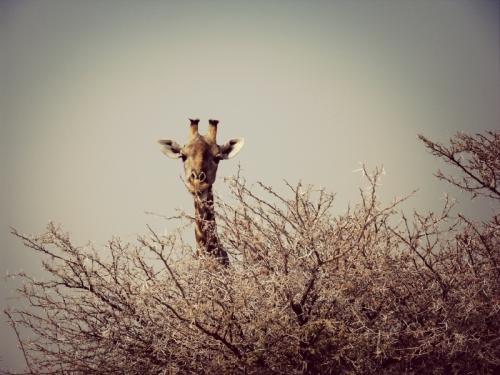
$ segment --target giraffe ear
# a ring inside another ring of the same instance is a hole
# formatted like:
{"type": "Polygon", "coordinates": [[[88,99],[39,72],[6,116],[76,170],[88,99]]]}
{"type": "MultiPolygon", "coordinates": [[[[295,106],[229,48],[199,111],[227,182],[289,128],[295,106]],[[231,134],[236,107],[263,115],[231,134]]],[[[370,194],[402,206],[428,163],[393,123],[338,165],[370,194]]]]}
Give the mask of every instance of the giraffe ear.
{"type": "Polygon", "coordinates": [[[233,157],[240,151],[244,144],[244,139],[242,138],[236,138],[230,140],[220,147],[221,157],[221,159],[229,159],[233,157]]]}
{"type": "Polygon", "coordinates": [[[182,146],[181,146],[174,141],[169,139],[160,139],[156,141],[156,143],[160,150],[166,155],[171,158],[178,158],[182,156],[181,154],[182,146]]]}

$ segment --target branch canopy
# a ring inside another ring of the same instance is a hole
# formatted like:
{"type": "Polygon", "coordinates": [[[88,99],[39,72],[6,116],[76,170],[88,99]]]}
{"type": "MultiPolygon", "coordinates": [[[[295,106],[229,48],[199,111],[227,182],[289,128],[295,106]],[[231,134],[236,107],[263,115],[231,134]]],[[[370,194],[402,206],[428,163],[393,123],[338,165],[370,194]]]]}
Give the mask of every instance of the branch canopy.
{"type": "MultiPolygon", "coordinates": [[[[376,196],[382,169],[370,173],[363,168],[368,187],[360,190],[360,203],[345,210],[335,207],[334,195],[301,183],[290,185],[286,198],[262,183],[250,189],[240,174],[227,179],[233,200],[224,203],[216,197],[220,241],[232,258],[230,267],[219,267],[214,257],[200,258],[182,239],[183,227],[163,236],[151,230],[130,244],[113,237],[102,251],[90,244],[76,245],[60,226],[50,223],[42,235],[28,236],[12,231],[29,248],[44,255],[43,266],[52,276],[44,281],[19,272],[8,277],[21,276],[25,282],[17,292],[29,305],[24,309],[9,309],[5,312],[19,338],[31,374],[94,373],[163,374],[393,374],[414,373],[457,374],[488,374],[500,372],[500,221],[497,214],[481,224],[462,216],[452,216],[453,200],[448,198],[440,212],[408,215],[398,211],[399,200],[383,205],[376,196]]],[[[457,166],[463,176],[446,179],[477,195],[498,199],[498,132],[474,138],[459,134],[449,148],[420,136],[432,153],[457,166]]]]}

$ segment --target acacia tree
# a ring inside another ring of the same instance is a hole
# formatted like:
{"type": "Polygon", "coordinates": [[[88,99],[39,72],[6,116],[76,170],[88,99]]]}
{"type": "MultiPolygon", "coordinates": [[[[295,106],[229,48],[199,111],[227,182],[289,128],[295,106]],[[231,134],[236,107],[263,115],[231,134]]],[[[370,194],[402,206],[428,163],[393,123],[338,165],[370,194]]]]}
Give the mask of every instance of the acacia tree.
{"type": "MultiPolygon", "coordinates": [[[[231,256],[231,267],[222,267],[208,255],[197,257],[195,250],[183,242],[181,229],[162,236],[151,230],[132,244],[113,237],[102,252],[89,243],[83,247],[73,243],[61,227],[50,223],[43,235],[26,236],[12,230],[28,247],[44,254],[43,266],[51,275],[50,280],[38,280],[19,272],[26,282],[18,291],[31,307],[5,311],[18,337],[30,374],[101,373],[134,374],[424,374],[487,374],[500,371],[500,214],[480,224],[460,215],[452,215],[453,201],[448,198],[439,213],[405,215],[397,211],[401,199],[384,206],[376,198],[381,169],[370,174],[362,167],[370,186],[360,191],[361,201],[339,217],[332,214],[334,195],[305,185],[289,186],[292,198],[284,198],[262,183],[252,190],[240,175],[228,179],[233,202],[216,201],[220,241],[231,256]],[[22,328],[30,330],[30,337],[22,337],[22,328]]],[[[458,134],[448,147],[419,136],[431,152],[461,170],[461,177],[451,177],[438,172],[437,176],[476,195],[499,200],[500,135],[496,131],[474,137],[458,134]]]]}

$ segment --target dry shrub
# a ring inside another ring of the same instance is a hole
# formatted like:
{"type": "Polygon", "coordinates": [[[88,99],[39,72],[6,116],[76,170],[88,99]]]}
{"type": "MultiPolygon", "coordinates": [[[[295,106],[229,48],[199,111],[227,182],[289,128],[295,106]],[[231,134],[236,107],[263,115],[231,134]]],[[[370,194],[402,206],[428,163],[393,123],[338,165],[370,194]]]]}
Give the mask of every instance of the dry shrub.
{"type": "MultiPolygon", "coordinates": [[[[370,186],[361,192],[361,202],[340,216],[332,215],[333,195],[301,184],[290,186],[291,198],[280,197],[272,188],[259,184],[259,189],[248,188],[241,175],[228,179],[234,201],[216,201],[220,241],[231,255],[231,267],[222,267],[211,257],[196,257],[196,251],[182,241],[181,230],[164,235],[151,232],[126,245],[117,238],[110,239],[105,251],[97,251],[91,243],[78,247],[58,225],[50,224],[43,235],[25,236],[13,230],[26,246],[44,254],[44,267],[53,276],[45,282],[17,272],[26,281],[18,293],[31,306],[25,309],[9,309],[5,311],[20,340],[30,374],[84,374],[101,373],[138,374],[487,374],[500,372],[500,217],[496,213],[489,221],[477,223],[461,215],[452,215],[453,200],[448,199],[439,213],[405,215],[397,211],[401,199],[382,207],[376,193],[381,170],[369,174],[363,169],[370,186]],[[28,328],[30,337],[22,338],[21,330],[28,328]]],[[[500,133],[492,131],[485,136],[457,135],[449,148],[420,136],[431,152],[460,169],[463,177],[436,176],[477,195],[499,201],[500,133]]]]}

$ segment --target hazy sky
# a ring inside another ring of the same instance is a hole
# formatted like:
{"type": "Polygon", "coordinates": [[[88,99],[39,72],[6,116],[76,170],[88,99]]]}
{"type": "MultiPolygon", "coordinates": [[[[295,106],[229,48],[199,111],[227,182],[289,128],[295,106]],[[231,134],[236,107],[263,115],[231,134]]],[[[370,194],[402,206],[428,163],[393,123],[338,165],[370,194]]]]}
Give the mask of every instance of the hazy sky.
{"type": "MultiPolygon", "coordinates": [[[[42,233],[50,220],[63,224],[77,242],[93,241],[98,244],[115,235],[133,242],[134,233],[146,233],[146,222],[161,232],[176,225],[143,213],[149,211],[173,215],[177,206],[193,212],[191,199],[179,177],[182,173],[181,161],[167,158],[154,145],[157,138],[171,138],[182,144],[187,140],[189,118],[201,118],[200,129],[204,134],[209,118],[220,119],[218,139],[220,144],[233,137],[245,137],[245,146],[235,159],[220,163],[219,177],[234,174],[240,162],[248,182],[262,181],[286,195],[283,178],[294,184],[300,179],[338,193],[335,208],[339,214],[358,199],[358,188],[366,186],[359,172],[353,173],[363,161],[370,169],[383,164],[386,171],[380,196],[384,203],[420,188],[418,195],[404,208],[437,211],[449,186],[434,179],[433,172],[442,165],[415,139],[418,132],[440,142],[459,131],[474,133],[500,127],[499,1],[245,1],[0,1],[0,263],[0,273],[23,269],[34,275],[40,274],[40,258],[8,233],[11,226],[24,233],[42,233]]],[[[21,368],[23,363],[11,329],[0,315],[0,365],[21,368]]],[[[464,210],[479,217],[487,210],[487,205],[471,205],[467,196],[454,192],[464,210]]],[[[15,283],[0,283],[0,309],[11,303],[7,286],[15,283]]],[[[224,195],[227,190],[219,179],[215,187],[224,195]]],[[[187,231],[186,240],[194,242],[194,233],[187,231]]]]}

